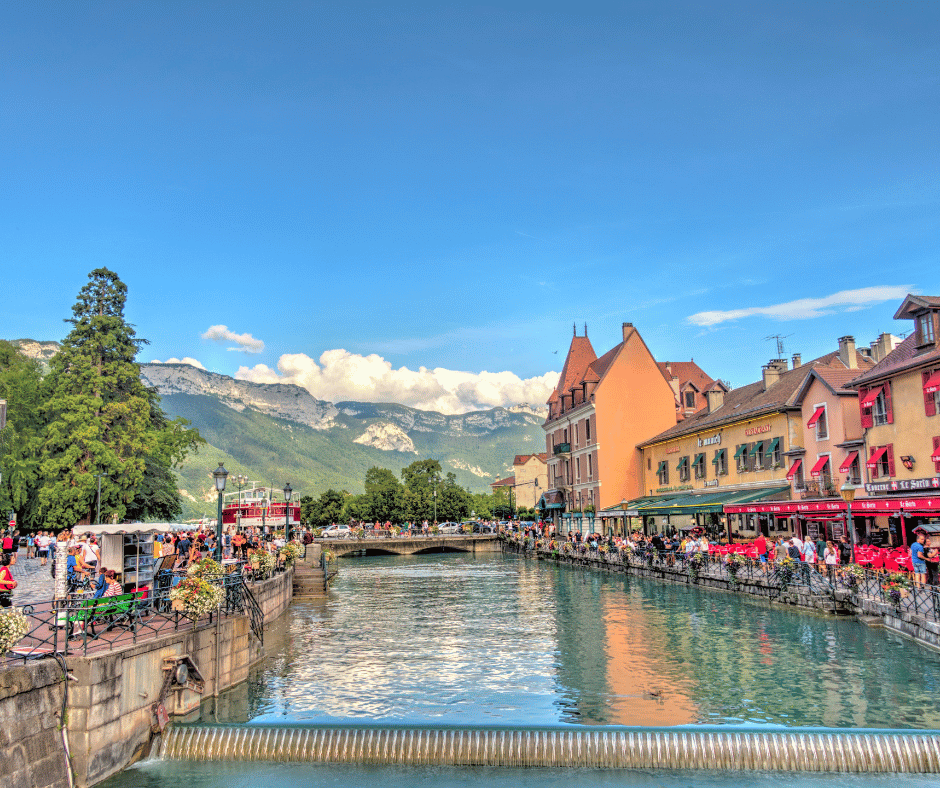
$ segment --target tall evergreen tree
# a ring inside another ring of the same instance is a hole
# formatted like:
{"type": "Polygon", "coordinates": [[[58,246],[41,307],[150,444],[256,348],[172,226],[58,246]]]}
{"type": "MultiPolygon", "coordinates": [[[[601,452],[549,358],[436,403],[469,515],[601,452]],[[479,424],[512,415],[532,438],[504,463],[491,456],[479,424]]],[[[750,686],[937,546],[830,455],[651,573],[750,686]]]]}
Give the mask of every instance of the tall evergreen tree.
{"type": "Polygon", "coordinates": [[[101,480],[101,511],[122,520],[132,511],[136,514],[151,512],[142,495],[165,499],[153,504],[154,509],[169,514],[174,508],[166,499],[178,494],[170,483],[169,468],[200,440],[197,435],[181,434],[186,425],[168,422],[156,406],[155,395],[142,384],[136,354],[145,341],[137,338],[124,316],[127,288],[115,273],[103,267],[92,271],[73,308],[72,329],[51,361],[43,407],[45,422],[38,503],[45,524],[65,528],[94,520],[99,474],[107,474],[101,480]]]}

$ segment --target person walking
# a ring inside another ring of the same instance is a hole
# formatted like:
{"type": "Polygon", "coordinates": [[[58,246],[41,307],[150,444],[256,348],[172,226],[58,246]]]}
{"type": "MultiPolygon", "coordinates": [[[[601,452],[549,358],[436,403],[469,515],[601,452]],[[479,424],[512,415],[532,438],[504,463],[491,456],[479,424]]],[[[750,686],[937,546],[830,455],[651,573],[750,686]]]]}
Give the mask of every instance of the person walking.
{"type": "Polygon", "coordinates": [[[17,581],[13,578],[9,568],[10,562],[10,558],[5,552],[0,558],[0,607],[7,608],[12,605],[13,595],[13,591],[17,586],[17,581]]]}

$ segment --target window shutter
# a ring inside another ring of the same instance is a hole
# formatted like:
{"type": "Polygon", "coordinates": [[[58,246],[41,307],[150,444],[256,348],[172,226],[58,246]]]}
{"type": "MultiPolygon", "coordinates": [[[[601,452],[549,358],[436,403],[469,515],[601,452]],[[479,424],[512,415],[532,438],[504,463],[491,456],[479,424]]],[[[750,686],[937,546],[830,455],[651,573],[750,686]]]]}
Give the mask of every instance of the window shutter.
{"type": "Polygon", "coordinates": [[[861,407],[861,403],[869,392],[869,387],[861,386],[858,393],[859,399],[859,403],[861,418],[861,424],[862,428],[869,428],[873,427],[873,408],[865,408],[861,407]]]}
{"type": "MultiPolygon", "coordinates": [[[[925,413],[926,416],[936,416],[936,407],[934,395],[935,394],[924,391],[925,413]]],[[[926,388],[928,378],[932,375],[931,371],[922,372],[922,387],[926,388]]]]}
{"type": "Polygon", "coordinates": [[[893,452],[893,444],[886,445],[886,454],[888,465],[888,474],[891,478],[895,476],[895,462],[893,452]]]}
{"type": "Polygon", "coordinates": [[[891,383],[887,381],[884,385],[885,408],[886,412],[886,422],[889,424],[893,423],[892,397],[891,396],[891,383]]]}
{"type": "MultiPolygon", "coordinates": [[[[936,454],[938,448],[940,448],[940,436],[936,436],[932,438],[933,442],[933,453],[936,454]]],[[[935,461],[935,472],[940,473],[940,461],[935,461]]]]}

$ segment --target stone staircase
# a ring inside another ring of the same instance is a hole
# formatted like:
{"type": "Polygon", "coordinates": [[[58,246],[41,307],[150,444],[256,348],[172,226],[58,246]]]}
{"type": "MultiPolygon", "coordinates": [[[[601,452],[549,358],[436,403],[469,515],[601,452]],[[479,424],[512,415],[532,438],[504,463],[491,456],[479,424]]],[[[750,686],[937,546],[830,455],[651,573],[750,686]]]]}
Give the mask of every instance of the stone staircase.
{"type": "Polygon", "coordinates": [[[293,599],[300,600],[323,597],[326,593],[326,579],[320,564],[321,549],[319,545],[311,544],[307,546],[306,556],[298,560],[295,565],[293,583],[293,599]]]}

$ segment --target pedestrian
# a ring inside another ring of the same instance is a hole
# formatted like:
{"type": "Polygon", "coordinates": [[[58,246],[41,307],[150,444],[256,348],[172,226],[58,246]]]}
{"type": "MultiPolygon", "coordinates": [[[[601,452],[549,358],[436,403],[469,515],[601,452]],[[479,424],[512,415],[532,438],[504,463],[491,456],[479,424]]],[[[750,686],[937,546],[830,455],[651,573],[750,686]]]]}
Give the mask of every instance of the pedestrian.
{"type": "Polygon", "coordinates": [[[88,537],[82,544],[82,562],[91,569],[93,574],[96,569],[100,560],[100,554],[94,537],[88,537]]]}
{"type": "Polygon", "coordinates": [[[13,598],[13,591],[17,586],[17,581],[13,578],[9,568],[10,562],[10,558],[5,552],[0,558],[0,607],[11,607],[13,598]]]}
{"type": "Polygon", "coordinates": [[[915,543],[911,547],[911,558],[913,569],[913,582],[915,586],[925,584],[927,579],[927,569],[925,559],[925,535],[922,531],[917,534],[915,543]]]}

